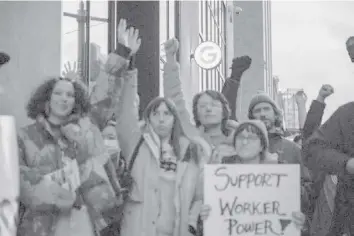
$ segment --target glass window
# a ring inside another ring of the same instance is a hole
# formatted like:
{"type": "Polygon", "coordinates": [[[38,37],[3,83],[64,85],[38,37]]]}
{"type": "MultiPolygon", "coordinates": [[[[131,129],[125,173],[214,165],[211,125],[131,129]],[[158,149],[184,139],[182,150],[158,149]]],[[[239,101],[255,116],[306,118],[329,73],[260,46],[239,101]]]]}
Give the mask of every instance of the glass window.
{"type": "Polygon", "coordinates": [[[62,1],[62,9],[63,13],[62,24],[62,69],[65,62],[77,62],[78,67],[78,71],[88,86],[97,78],[99,71],[103,69],[103,65],[108,53],[108,46],[109,38],[108,25],[110,21],[108,13],[108,5],[115,1],[97,1],[78,0],[74,1],[62,1]]]}
{"type": "Polygon", "coordinates": [[[225,16],[226,8],[225,1],[216,0],[214,1],[201,1],[199,5],[200,9],[199,10],[201,15],[200,19],[203,21],[199,24],[200,26],[200,33],[201,39],[208,41],[212,41],[220,46],[222,53],[222,60],[221,65],[214,69],[210,70],[205,73],[200,73],[200,80],[202,84],[203,89],[212,89],[216,90],[221,91],[226,75],[226,41],[225,16]]]}
{"type": "Polygon", "coordinates": [[[91,17],[94,17],[107,19],[108,17],[108,1],[90,1],[91,4],[90,9],[90,13],[91,17]]]}
{"type": "Polygon", "coordinates": [[[168,3],[168,13],[169,21],[168,19],[169,31],[169,38],[172,38],[176,36],[175,33],[176,33],[175,26],[176,22],[175,24],[176,18],[175,20],[176,14],[175,15],[176,9],[176,4],[175,0],[169,0],[168,3]]]}

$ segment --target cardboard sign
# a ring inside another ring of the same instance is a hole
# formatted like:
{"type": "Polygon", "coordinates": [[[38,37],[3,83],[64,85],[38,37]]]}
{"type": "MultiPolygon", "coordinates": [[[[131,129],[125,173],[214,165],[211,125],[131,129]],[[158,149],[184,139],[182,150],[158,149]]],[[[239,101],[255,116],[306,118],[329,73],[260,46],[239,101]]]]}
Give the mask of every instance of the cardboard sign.
{"type": "Polygon", "coordinates": [[[213,236],[217,235],[224,236],[238,235],[247,236],[263,235],[270,236],[278,236],[282,235],[291,236],[300,236],[300,232],[292,222],[292,212],[300,212],[300,197],[301,193],[300,184],[300,169],[299,165],[266,165],[268,164],[248,165],[241,164],[237,165],[205,165],[204,188],[204,194],[205,204],[211,206],[211,211],[209,217],[204,223],[204,236],[213,236]]]}

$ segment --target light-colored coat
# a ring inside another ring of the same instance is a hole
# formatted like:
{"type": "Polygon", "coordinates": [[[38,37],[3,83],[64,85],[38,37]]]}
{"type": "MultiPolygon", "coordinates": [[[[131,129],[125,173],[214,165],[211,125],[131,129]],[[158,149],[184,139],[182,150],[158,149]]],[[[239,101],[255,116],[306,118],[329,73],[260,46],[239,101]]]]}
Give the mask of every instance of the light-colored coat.
{"type": "MultiPolygon", "coordinates": [[[[159,212],[158,199],[160,156],[157,146],[155,145],[149,132],[144,132],[140,125],[136,110],[135,98],[137,93],[137,70],[126,71],[123,75],[124,84],[119,105],[120,113],[117,118],[117,131],[123,154],[129,163],[132,154],[141,136],[144,136],[144,141],[138,152],[132,171],[132,176],[134,180],[133,188],[125,208],[121,232],[121,236],[156,236],[157,232],[156,225],[159,212]]],[[[191,161],[179,161],[177,168],[176,187],[175,197],[173,201],[176,211],[174,236],[186,236],[191,234],[187,231],[190,224],[196,228],[197,220],[202,202],[201,174],[197,162],[191,161]]],[[[180,141],[182,153],[178,160],[182,160],[190,142],[187,138],[181,138],[180,141]]]]}

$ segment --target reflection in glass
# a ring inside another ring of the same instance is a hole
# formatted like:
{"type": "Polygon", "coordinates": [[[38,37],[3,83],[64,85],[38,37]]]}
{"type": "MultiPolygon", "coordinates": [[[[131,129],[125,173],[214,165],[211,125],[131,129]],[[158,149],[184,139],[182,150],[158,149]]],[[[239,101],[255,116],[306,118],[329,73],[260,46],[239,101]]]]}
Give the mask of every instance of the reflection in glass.
{"type": "Polygon", "coordinates": [[[64,69],[64,63],[68,61],[72,62],[78,60],[78,23],[76,19],[71,17],[65,17],[65,15],[62,19],[62,69],[64,69]]]}
{"type": "Polygon", "coordinates": [[[104,22],[92,21],[90,23],[90,78],[90,82],[95,81],[101,69],[102,70],[103,70],[103,66],[106,60],[108,53],[108,23],[104,22]]]}

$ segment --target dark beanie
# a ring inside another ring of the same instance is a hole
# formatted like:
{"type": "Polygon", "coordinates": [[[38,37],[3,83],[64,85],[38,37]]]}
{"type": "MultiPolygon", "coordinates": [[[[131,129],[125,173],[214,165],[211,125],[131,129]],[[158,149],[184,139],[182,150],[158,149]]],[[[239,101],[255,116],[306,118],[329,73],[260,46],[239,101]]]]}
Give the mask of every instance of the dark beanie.
{"type": "Polygon", "coordinates": [[[10,56],[7,54],[3,52],[0,52],[0,65],[3,65],[9,62],[10,60],[10,56]]]}
{"type": "Polygon", "coordinates": [[[280,114],[281,112],[281,111],[275,102],[269,95],[264,92],[258,92],[257,94],[252,97],[249,107],[248,112],[248,117],[249,119],[253,119],[252,112],[255,106],[260,103],[267,103],[271,104],[274,110],[274,112],[280,114]]]}

